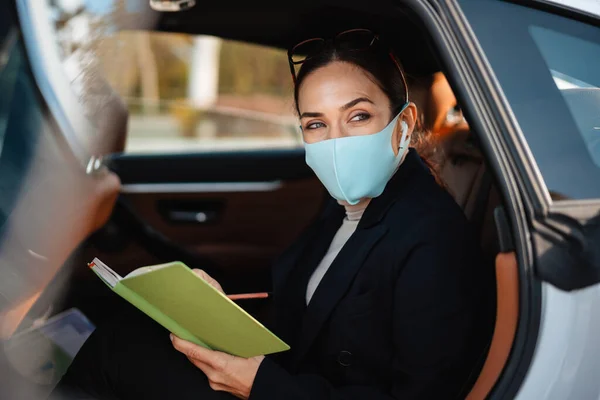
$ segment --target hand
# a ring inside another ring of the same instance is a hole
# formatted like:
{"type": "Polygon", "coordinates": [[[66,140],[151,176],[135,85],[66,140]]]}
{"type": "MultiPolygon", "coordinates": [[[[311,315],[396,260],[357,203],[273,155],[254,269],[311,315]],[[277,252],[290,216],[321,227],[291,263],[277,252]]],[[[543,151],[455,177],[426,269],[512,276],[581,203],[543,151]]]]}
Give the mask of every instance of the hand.
{"type": "Polygon", "coordinates": [[[210,350],[179,338],[171,333],[171,339],[174,347],[188,358],[195,366],[203,371],[207,377],[211,388],[216,391],[226,391],[239,398],[245,400],[249,397],[252,386],[260,365],[265,356],[260,356],[247,359],[238,357],[221,352],[210,350]]]}
{"type": "Polygon", "coordinates": [[[217,281],[204,271],[200,269],[193,269],[193,272],[199,276],[208,283],[222,293],[225,294],[225,293],[218,281],[217,281]]]}

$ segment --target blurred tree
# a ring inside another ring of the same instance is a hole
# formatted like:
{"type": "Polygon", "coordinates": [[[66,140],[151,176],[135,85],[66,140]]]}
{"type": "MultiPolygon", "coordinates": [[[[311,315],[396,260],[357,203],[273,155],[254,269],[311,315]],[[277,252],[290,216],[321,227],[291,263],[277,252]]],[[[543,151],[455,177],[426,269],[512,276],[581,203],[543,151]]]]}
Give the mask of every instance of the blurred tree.
{"type": "MultiPolygon", "coordinates": [[[[130,104],[132,111],[143,104],[143,99],[160,100],[163,111],[172,110],[168,102],[177,100],[178,107],[190,100],[189,95],[190,71],[192,67],[194,36],[183,34],[135,31],[122,31],[102,40],[97,47],[97,55],[100,60],[104,74],[113,87],[126,99],[136,98],[140,100],[130,104]],[[149,69],[152,79],[148,76],[144,87],[144,75],[149,69]]],[[[292,94],[292,84],[285,53],[280,50],[247,43],[223,40],[220,45],[218,91],[221,98],[226,99],[226,104],[230,106],[268,112],[289,114],[292,108],[287,106],[292,94]],[[286,107],[282,106],[285,101],[286,107]]]]}
{"type": "Polygon", "coordinates": [[[244,95],[260,93],[281,96],[289,96],[292,89],[291,81],[288,70],[287,59],[284,53],[280,50],[252,44],[230,41],[224,41],[221,52],[220,93],[233,93],[244,95]]]}
{"type": "Polygon", "coordinates": [[[140,74],[141,98],[144,113],[153,113],[158,111],[160,98],[159,89],[159,75],[155,57],[151,47],[150,37],[150,33],[146,32],[134,32],[134,37],[138,70],[140,74]]]}
{"type": "Polygon", "coordinates": [[[159,89],[162,99],[172,100],[185,98],[187,95],[187,90],[189,75],[190,54],[193,43],[193,37],[185,34],[161,33],[154,32],[150,35],[152,48],[156,58],[157,67],[159,72],[159,89]]]}

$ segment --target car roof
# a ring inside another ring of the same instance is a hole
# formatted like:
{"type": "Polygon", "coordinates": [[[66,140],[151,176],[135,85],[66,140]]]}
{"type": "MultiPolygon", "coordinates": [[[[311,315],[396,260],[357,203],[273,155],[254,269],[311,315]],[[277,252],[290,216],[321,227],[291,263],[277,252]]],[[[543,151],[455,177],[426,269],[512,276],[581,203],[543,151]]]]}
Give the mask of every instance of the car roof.
{"type": "Polygon", "coordinates": [[[426,75],[440,70],[425,33],[420,24],[403,11],[392,0],[371,0],[367,2],[355,0],[304,0],[294,4],[261,0],[251,2],[239,0],[229,0],[197,3],[195,7],[184,12],[161,13],[156,30],[163,31],[210,35],[286,49],[304,39],[315,37],[329,37],[344,30],[354,28],[368,28],[382,35],[394,48],[407,72],[416,75],[426,75]]]}

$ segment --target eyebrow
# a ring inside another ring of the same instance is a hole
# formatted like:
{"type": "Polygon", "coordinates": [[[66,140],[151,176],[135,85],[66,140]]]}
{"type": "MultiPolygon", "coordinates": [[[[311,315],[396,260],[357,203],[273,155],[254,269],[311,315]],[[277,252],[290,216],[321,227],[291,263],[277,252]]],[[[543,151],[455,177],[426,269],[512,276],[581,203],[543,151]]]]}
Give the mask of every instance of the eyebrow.
{"type": "Polygon", "coordinates": [[[361,97],[353,100],[344,105],[345,106],[340,107],[340,110],[343,111],[347,110],[352,107],[362,102],[367,102],[373,104],[375,104],[369,98],[365,97],[361,97]]]}
{"type": "MultiPolygon", "coordinates": [[[[347,110],[356,105],[362,102],[367,102],[373,104],[375,103],[367,97],[361,97],[353,100],[340,107],[340,110],[343,111],[347,110]]],[[[306,112],[301,114],[300,119],[305,118],[316,118],[321,117],[325,114],[318,112],[306,112]]]]}
{"type": "Polygon", "coordinates": [[[305,118],[316,118],[321,117],[325,114],[317,112],[316,112],[306,112],[301,114],[300,119],[305,118]]]}

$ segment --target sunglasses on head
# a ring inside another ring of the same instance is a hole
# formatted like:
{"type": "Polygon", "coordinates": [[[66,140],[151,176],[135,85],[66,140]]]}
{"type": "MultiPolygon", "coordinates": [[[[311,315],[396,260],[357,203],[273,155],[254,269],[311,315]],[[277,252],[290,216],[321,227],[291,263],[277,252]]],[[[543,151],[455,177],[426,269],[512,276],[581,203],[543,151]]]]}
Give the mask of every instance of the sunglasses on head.
{"type": "MultiPolygon", "coordinates": [[[[373,32],[367,29],[351,29],[339,33],[331,39],[319,38],[313,38],[305,40],[297,44],[288,50],[288,60],[294,84],[298,81],[295,69],[295,65],[300,65],[323,52],[330,43],[336,49],[343,51],[366,51],[379,40],[379,36],[373,32]]],[[[408,89],[405,78],[399,63],[390,50],[389,55],[400,73],[405,90],[405,98],[408,102],[408,89]]]]}

